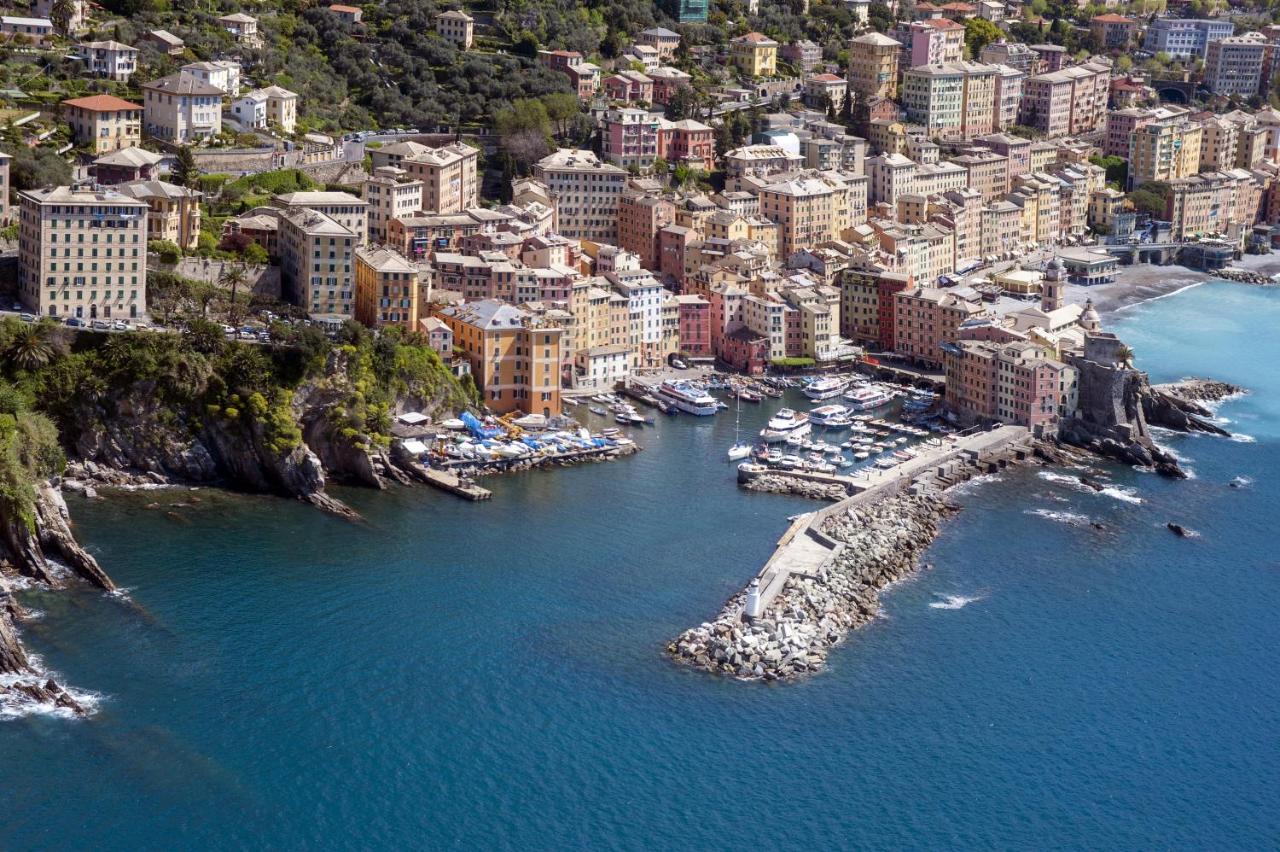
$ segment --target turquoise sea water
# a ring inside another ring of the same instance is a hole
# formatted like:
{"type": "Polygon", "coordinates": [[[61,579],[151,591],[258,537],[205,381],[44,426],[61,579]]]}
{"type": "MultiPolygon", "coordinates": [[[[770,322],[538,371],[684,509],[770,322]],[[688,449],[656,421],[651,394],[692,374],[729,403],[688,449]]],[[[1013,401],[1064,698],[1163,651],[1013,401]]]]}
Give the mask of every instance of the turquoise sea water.
{"type": "MultiPolygon", "coordinates": [[[[24,630],[29,645],[71,684],[101,694],[98,714],[86,722],[35,716],[0,721],[0,848],[422,847],[427,848],[1266,848],[1280,838],[1280,556],[1272,526],[1280,508],[1280,291],[1217,283],[1121,313],[1118,326],[1157,381],[1194,373],[1239,381],[1256,391],[1220,412],[1254,441],[1168,437],[1197,478],[1180,484],[1122,468],[1107,469],[1114,487],[1099,495],[1028,469],[965,488],[964,507],[927,556],[935,567],[886,595],[886,615],[836,651],[825,674],[791,686],[731,683],[670,666],[661,650],[668,637],[711,616],[767,556],[788,515],[814,505],[796,498],[741,493],[722,454],[733,438],[732,412],[713,419],[676,418],[642,434],[646,451],[624,462],[489,480],[495,500],[473,506],[427,490],[342,491],[369,519],[357,527],[281,500],[171,491],[72,505],[80,535],[131,597],[132,605],[89,592],[26,595],[44,617],[24,630]],[[1178,540],[1163,528],[1172,519],[1199,531],[1199,539],[1178,540]]],[[[765,411],[744,409],[744,427],[757,429],[765,411]]]]}

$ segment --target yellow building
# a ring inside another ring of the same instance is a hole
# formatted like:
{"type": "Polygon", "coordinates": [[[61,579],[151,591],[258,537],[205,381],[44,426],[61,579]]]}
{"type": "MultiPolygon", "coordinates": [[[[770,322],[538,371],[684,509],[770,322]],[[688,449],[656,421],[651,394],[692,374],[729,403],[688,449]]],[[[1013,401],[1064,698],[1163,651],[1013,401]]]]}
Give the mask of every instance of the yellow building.
{"type": "Polygon", "coordinates": [[[398,326],[406,330],[416,330],[418,323],[420,268],[393,249],[383,248],[374,249],[360,248],[355,251],[355,296],[353,316],[355,320],[370,328],[381,328],[387,326],[398,326]]]}
{"type": "Polygon", "coordinates": [[[744,75],[755,77],[764,77],[775,76],[777,69],[776,63],[778,46],[777,42],[758,32],[752,32],[731,41],[731,54],[733,62],[744,75]]]}
{"type": "Polygon", "coordinates": [[[471,364],[471,372],[482,392],[484,404],[498,414],[520,411],[552,417],[561,414],[560,385],[563,330],[557,326],[536,324],[536,319],[518,308],[495,300],[483,300],[444,308],[435,314],[452,330],[455,346],[461,349],[471,364]]]}
{"type": "Polygon", "coordinates": [[[111,319],[136,318],[146,314],[146,279],[147,205],[109,188],[61,187],[20,192],[19,263],[19,296],[24,307],[38,315],[58,318],[111,319]]]}
{"type": "Polygon", "coordinates": [[[63,114],[71,127],[75,143],[85,145],[93,154],[103,154],[139,145],[141,140],[142,107],[112,95],[96,95],[62,101],[63,114]]]}
{"type": "Polygon", "coordinates": [[[852,91],[861,93],[869,98],[894,98],[896,93],[899,63],[902,47],[900,43],[880,33],[873,32],[851,39],[849,53],[849,85],[852,91]]]}
{"type": "Polygon", "coordinates": [[[184,250],[195,250],[198,245],[201,221],[200,200],[202,196],[200,192],[158,180],[130,182],[116,185],[115,189],[128,197],[145,202],[148,206],[147,223],[148,240],[168,240],[184,250]]]}
{"type": "Polygon", "coordinates": [[[1179,179],[1198,174],[1202,143],[1202,129],[1199,123],[1183,119],[1177,119],[1149,124],[1135,130],[1130,136],[1129,171],[1129,184],[1133,189],[1148,181],[1165,181],[1179,179]]]}

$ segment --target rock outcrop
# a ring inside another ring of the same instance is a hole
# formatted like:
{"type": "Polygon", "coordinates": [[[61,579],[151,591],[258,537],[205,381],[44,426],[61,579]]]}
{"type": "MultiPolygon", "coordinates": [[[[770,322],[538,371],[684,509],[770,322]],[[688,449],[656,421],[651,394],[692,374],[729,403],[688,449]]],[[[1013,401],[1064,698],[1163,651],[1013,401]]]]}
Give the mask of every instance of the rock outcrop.
{"type": "Polygon", "coordinates": [[[830,650],[856,628],[873,619],[880,610],[879,591],[917,570],[919,556],[937,535],[940,520],[955,510],[940,494],[930,493],[921,495],[902,494],[828,517],[821,532],[842,545],[816,576],[793,575],[759,618],[750,621],[744,617],[747,590],[732,597],[715,620],[686,631],[668,645],[667,651],[680,663],[742,679],[784,680],[822,669],[830,650]]]}
{"type": "Polygon", "coordinates": [[[1151,391],[1148,376],[1129,365],[1129,353],[1121,341],[1112,334],[1096,333],[1087,336],[1083,355],[1069,356],[1069,361],[1077,370],[1078,405],[1075,414],[1060,425],[1059,436],[1062,441],[1127,464],[1150,468],[1169,478],[1186,478],[1175,457],[1157,446],[1150,431],[1145,412],[1151,391]]]}
{"type": "Polygon", "coordinates": [[[17,699],[67,710],[79,715],[86,709],[61,686],[35,667],[19,641],[15,626],[27,615],[12,594],[12,577],[24,577],[52,588],[61,588],[76,579],[106,591],[115,591],[116,587],[94,558],[79,545],[71,531],[66,506],[57,488],[48,482],[37,487],[34,518],[0,515],[0,676],[0,701],[17,699]],[[60,560],[56,568],[51,559],[60,560]]]}
{"type": "Polygon", "coordinates": [[[750,478],[742,483],[743,489],[765,493],[787,494],[815,499],[837,501],[849,496],[845,486],[835,483],[826,483],[783,474],[764,473],[750,478]]]}

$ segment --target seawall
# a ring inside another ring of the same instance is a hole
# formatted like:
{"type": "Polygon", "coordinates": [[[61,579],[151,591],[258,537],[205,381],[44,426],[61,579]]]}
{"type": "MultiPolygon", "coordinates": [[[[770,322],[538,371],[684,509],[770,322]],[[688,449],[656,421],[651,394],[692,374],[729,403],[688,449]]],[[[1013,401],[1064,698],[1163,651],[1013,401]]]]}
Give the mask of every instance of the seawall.
{"type": "Polygon", "coordinates": [[[945,497],[946,488],[1031,456],[1028,431],[1019,427],[1005,427],[963,439],[917,461],[911,470],[862,481],[856,493],[818,511],[798,516],[780,539],[774,553],[745,589],[729,599],[715,619],[685,631],[666,646],[675,661],[702,670],[746,680],[788,679],[821,670],[831,649],[879,612],[879,591],[916,571],[920,556],[936,536],[942,519],[955,511],[945,497]]]}

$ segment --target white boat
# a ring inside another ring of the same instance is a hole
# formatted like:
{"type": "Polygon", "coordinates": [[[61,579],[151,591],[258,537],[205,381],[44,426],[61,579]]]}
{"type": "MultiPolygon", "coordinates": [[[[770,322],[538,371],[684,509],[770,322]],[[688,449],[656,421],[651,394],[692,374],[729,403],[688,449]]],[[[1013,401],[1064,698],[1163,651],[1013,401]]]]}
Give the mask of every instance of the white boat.
{"type": "Polygon", "coordinates": [[[854,454],[854,458],[858,461],[865,461],[870,457],[870,453],[866,451],[859,451],[854,454]]]}
{"type": "Polygon", "coordinates": [[[847,381],[836,377],[825,377],[809,383],[803,390],[804,394],[813,400],[823,400],[837,396],[847,387],[847,381]]]}
{"type": "Polygon", "coordinates": [[[783,407],[768,422],[765,428],[761,430],[760,435],[766,441],[771,443],[786,440],[792,437],[798,437],[808,434],[811,429],[810,420],[808,414],[783,407]]]}
{"type": "Polygon", "coordinates": [[[714,415],[719,408],[719,403],[704,390],[696,387],[686,382],[669,380],[661,383],[657,390],[659,396],[675,405],[678,409],[687,413],[702,416],[714,415]]]}
{"type": "Polygon", "coordinates": [[[844,394],[844,399],[849,403],[848,407],[854,411],[867,411],[887,405],[893,399],[892,395],[883,389],[875,386],[856,388],[844,394]]]}
{"type": "Polygon", "coordinates": [[[737,461],[748,457],[751,453],[751,445],[741,442],[740,431],[740,420],[741,396],[736,397],[735,416],[735,442],[726,453],[730,461],[737,461]]]}
{"type": "Polygon", "coordinates": [[[784,439],[787,445],[794,448],[804,448],[807,443],[808,443],[802,435],[798,434],[793,434],[784,439]]]}
{"type": "Polygon", "coordinates": [[[813,424],[822,426],[847,425],[851,422],[848,418],[848,410],[845,406],[836,404],[829,404],[816,407],[809,412],[809,416],[813,424]]]}

